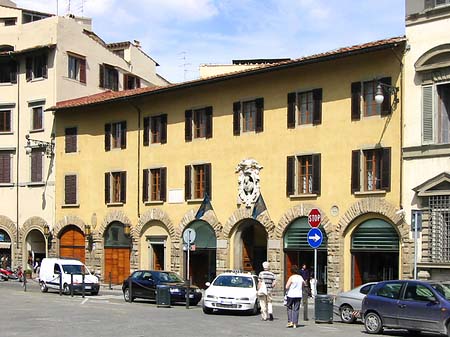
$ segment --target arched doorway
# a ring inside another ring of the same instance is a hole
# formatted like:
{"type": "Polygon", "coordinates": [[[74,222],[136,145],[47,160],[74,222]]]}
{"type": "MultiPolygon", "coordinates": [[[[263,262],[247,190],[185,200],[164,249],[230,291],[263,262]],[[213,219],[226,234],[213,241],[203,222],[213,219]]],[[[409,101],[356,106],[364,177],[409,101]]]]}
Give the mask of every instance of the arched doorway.
{"type": "Polygon", "coordinates": [[[118,221],[113,221],[107,228],[104,235],[104,274],[104,280],[107,282],[111,281],[111,283],[116,284],[122,283],[124,279],[128,277],[130,273],[130,243],[131,245],[130,237],[126,236],[124,232],[124,224],[118,221]]]}
{"type": "Polygon", "coordinates": [[[13,266],[12,265],[11,258],[12,258],[11,243],[11,239],[7,232],[1,229],[0,230],[0,256],[1,262],[0,267],[4,268],[13,266]]]}
{"type": "Polygon", "coordinates": [[[264,227],[257,221],[253,219],[243,219],[238,225],[234,237],[234,250],[233,254],[234,258],[234,267],[241,270],[258,274],[259,272],[263,270],[262,263],[267,260],[267,233],[264,227]]]}
{"type": "Polygon", "coordinates": [[[141,256],[140,265],[142,269],[159,270],[166,270],[170,269],[170,253],[171,241],[169,233],[165,225],[161,222],[157,220],[152,220],[147,223],[144,228],[143,233],[140,239],[141,248],[141,256]]]}
{"type": "Polygon", "coordinates": [[[370,219],[360,224],[354,231],[352,235],[351,242],[352,278],[352,288],[367,282],[395,279],[398,279],[399,273],[399,237],[394,227],[389,223],[381,219],[370,219]]]}
{"type": "MultiPolygon", "coordinates": [[[[196,234],[195,240],[191,252],[190,250],[189,269],[190,279],[192,280],[192,284],[196,285],[201,288],[206,288],[205,283],[214,279],[216,275],[216,254],[217,242],[214,230],[207,222],[200,220],[196,220],[187,227],[195,230],[196,234]]],[[[185,251],[185,265],[187,260],[185,251]]]]}
{"type": "Polygon", "coordinates": [[[64,257],[77,259],[84,263],[85,261],[85,238],[84,234],[76,225],[70,225],[65,227],[60,237],[60,257],[64,257]]]}
{"type": "Polygon", "coordinates": [[[46,257],[47,252],[46,245],[46,241],[43,233],[36,229],[32,229],[26,237],[25,245],[25,249],[27,258],[27,264],[24,269],[33,269],[35,262],[41,263],[42,259],[46,257]]]}
{"type": "MultiPolygon", "coordinates": [[[[301,267],[304,263],[310,271],[310,275],[313,276],[314,260],[314,249],[309,246],[307,239],[307,234],[311,228],[306,217],[300,217],[291,222],[287,228],[284,235],[284,244],[285,264],[284,273],[285,281],[289,278],[292,264],[301,267]]],[[[318,226],[322,233],[323,239],[321,246],[317,250],[317,291],[319,294],[323,294],[327,293],[327,236],[322,226],[318,226]]]]}

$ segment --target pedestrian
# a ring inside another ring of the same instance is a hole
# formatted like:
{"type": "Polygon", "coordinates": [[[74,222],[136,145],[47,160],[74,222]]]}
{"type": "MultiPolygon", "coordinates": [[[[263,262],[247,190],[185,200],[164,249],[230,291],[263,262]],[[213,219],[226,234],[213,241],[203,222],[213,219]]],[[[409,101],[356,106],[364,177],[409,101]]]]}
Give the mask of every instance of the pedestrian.
{"type": "Polygon", "coordinates": [[[272,291],[276,283],[275,275],[269,269],[269,262],[265,261],[262,265],[264,270],[259,273],[258,280],[258,297],[260,302],[261,308],[261,317],[263,321],[270,320],[268,321],[273,321],[272,293],[272,291]],[[267,288],[264,293],[264,287],[267,288]]]}
{"type": "Polygon", "coordinates": [[[308,298],[310,293],[309,288],[309,286],[310,274],[306,266],[306,264],[303,264],[301,269],[299,273],[302,277],[304,281],[304,283],[302,289],[302,299],[304,319],[306,321],[308,321],[308,298]]]}
{"type": "Polygon", "coordinates": [[[298,324],[299,316],[300,305],[302,298],[303,294],[304,280],[302,276],[298,274],[298,266],[292,264],[291,271],[292,274],[289,278],[286,284],[287,296],[287,311],[288,321],[287,328],[297,328],[298,324]]]}

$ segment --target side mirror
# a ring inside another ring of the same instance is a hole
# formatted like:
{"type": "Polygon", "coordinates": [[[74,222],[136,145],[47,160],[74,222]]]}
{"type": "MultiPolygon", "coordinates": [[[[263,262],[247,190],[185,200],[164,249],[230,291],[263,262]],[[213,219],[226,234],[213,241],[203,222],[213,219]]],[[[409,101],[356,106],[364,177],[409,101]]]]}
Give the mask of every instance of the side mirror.
{"type": "Polygon", "coordinates": [[[208,287],[212,284],[209,282],[207,282],[204,284],[208,287]]]}

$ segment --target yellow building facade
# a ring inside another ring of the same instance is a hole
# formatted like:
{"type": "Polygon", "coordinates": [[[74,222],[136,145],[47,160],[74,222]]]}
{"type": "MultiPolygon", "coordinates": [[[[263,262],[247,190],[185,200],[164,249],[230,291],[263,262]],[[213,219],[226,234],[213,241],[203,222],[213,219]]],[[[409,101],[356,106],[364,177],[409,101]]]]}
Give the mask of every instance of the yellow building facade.
{"type": "Polygon", "coordinates": [[[410,277],[413,247],[401,211],[401,81],[404,38],[393,38],[249,70],[163,87],[97,95],[59,103],[54,107],[56,122],[56,211],[51,254],[58,256],[79,255],[108,282],[119,283],[134,269],[167,269],[185,275],[188,268],[192,282],[201,286],[223,270],[236,269],[258,272],[266,259],[277,276],[280,291],[293,265],[315,266],[319,293],[334,293],[371,280],[410,277]],[[317,250],[317,259],[308,242],[308,213],[316,207],[320,212],[323,241],[317,250]],[[195,250],[189,252],[189,269],[182,235],[188,227],[196,231],[195,250]],[[58,238],[67,231],[84,238],[84,246],[76,243],[61,243],[58,238]],[[380,82],[385,96],[384,104],[376,104],[374,98],[380,82]]]}

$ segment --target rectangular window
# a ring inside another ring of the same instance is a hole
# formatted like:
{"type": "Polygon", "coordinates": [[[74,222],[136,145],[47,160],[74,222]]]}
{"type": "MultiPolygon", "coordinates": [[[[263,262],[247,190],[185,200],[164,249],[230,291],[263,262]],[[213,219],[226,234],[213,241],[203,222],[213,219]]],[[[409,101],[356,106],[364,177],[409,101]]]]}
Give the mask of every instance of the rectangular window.
{"type": "Polygon", "coordinates": [[[129,74],[124,74],[123,79],[124,77],[124,90],[129,90],[139,88],[141,87],[140,82],[140,78],[136,76],[129,74]]]}
{"type": "Polygon", "coordinates": [[[72,127],[70,128],[65,128],[65,153],[72,153],[77,152],[77,129],[76,127],[72,127]]]}
{"type": "Polygon", "coordinates": [[[64,204],[67,205],[75,205],[78,203],[77,198],[77,176],[75,175],[66,175],[65,178],[65,199],[64,204]]]}
{"type": "Polygon", "coordinates": [[[386,191],[390,191],[391,171],[391,148],[377,148],[379,149],[355,150],[352,154],[352,192],[386,191]]]}
{"type": "Polygon", "coordinates": [[[354,121],[360,120],[362,114],[364,117],[379,116],[389,116],[392,112],[392,95],[385,90],[383,90],[384,100],[382,104],[377,104],[375,100],[375,96],[377,92],[378,83],[382,83],[391,86],[391,77],[379,78],[381,79],[359,82],[353,82],[351,85],[351,119],[354,121]]]}
{"type": "Polygon", "coordinates": [[[9,151],[0,151],[0,184],[8,184],[12,183],[12,153],[9,151]]]}
{"type": "Polygon", "coordinates": [[[322,118],[322,89],[320,88],[309,91],[288,93],[288,114],[287,118],[288,124],[288,128],[294,128],[298,125],[306,125],[310,124],[315,125],[321,124],[322,118]]]}
{"type": "Polygon", "coordinates": [[[154,201],[166,201],[166,168],[155,168],[153,169],[145,169],[143,173],[144,174],[143,179],[143,202],[154,201]]]}
{"type": "Polygon", "coordinates": [[[250,132],[255,130],[256,114],[256,102],[254,101],[250,101],[246,102],[243,102],[242,115],[242,131],[245,132],[250,132]]]}
{"type": "Polygon", "coordinates": [[[381,105],[378,105],[375,101],[375,95],[377,88],[377,83],[378,82],[374,81],[363,82],[363,92],[364,112],[364,116],[369,117],[369,116],[380,115],[381,109],[381,105]]]}
{"type": "Polygon", "coordinates": [[[127,126],[126,121],[121,121],[123,122],[118,122],[105,124],[105,151],[110,151],[112,147],[112,149],[118,149],[116,148],[125,149],[126,147],[126,138],[127,126]]]}
{"type": "Polygon", "coordinates": [[[31,130],[33,131],[42,130],[43,128],[43,107],[41,106],[36,106],[38,107],[33,107],[31,108],[32,116],[32,121],[31,130]]]}
{"type": "Polygon", "coordinates": [[[185,140],[190,141],[194,138],[212,138],[212,107],[207,107],[199,109],[191,110],[185,110],[185,140]]]}
{"type": "Polygon", "coordinates": [[[109,172],[105,173],[105,204],[114,203],[126,203],[126,172],[122,171],[120,172],[109,172]]]}
{"type": "Polygon", "coordinates": [[[297,195],[314,194],[321,194],[321,154],[310,154],[312,155],[291,156],[287,157],[287,189],[286,194],[288,197],[297,195]]]}
{"type": "Polygon", "coordinates": [[[203,199],[206,193],[211,197],[211,164],[203,164],[199,165],[189,165],[185,167],[185,200],[196,199],[203,199]]]}
{"type": "Polygon", "coordinates": [[[17,83],[17,64],[14,60],[5,59],[1,58],[3,59],[0,59],[0,83],[17,83]]]}
{"type": "Polygon", "coordinates": [[[43,167],[44,153],[42,149],[32,149],[32,151],[30,155],[31,157],[31,182],[34,183],[39,183],[43,182],[43,167]]]}
{"type": "Polygon", "coordinates": [[[68,77],[75,80],[79,81],[82,83],[86,83],[86,61],[85,57],[71,54],[69,54],[68,57],[68,77]]]}
{"type": "Polygon", "coordinates": [[[239,135],[241,131],[244,132],[263,132],[263,122],[264,98],[258,98],[258,99],[247,101],[240,101],[233,103],[233,135],[239,135]]]}
{"type": "Polygon", "coordinates": [[[44,53],[35,55],[31,56],[26,57],[26,80],[29,81],[40,78],[47,78],[47,70],[48,64],[47,66],[48,55],[47,53],[44,53]]]}
{"type": "Polygon", "coordinates": [[[144,119],[143,142],[144,147],[150,144],[148,143],[155,144],[165,144],[167,141],[167,114],[163,114],[158,116],[146,117],[144,119]]]}
{"type": "Polygon", "coordinates": [[[11,119],[12,115],[11,110],[0,110],[0,133],[3,132],[12,132],[11,123],[11,119]]]}
{"type": "Polygon", "coordinates": [[[422,91],[422,140],[424,144],[446,144],[450,143],[450,136],[449,132],[450,126],[450,83],[443,83],[441,84],[436,84],[428,86],[423,86],[422,91]]]}
{"type": "Polygon", "coordinates": [[[99,77],[100,77],[99,81],[99,85],[101,88],[108,89],[115,91],[119,90],[118,89],[118,71],[112,66],[104,64],[100,65],[99,77]]]}

